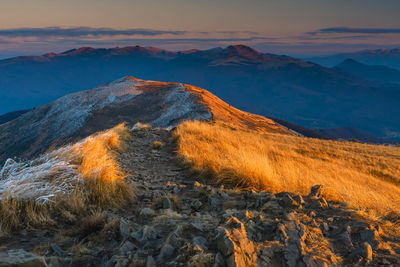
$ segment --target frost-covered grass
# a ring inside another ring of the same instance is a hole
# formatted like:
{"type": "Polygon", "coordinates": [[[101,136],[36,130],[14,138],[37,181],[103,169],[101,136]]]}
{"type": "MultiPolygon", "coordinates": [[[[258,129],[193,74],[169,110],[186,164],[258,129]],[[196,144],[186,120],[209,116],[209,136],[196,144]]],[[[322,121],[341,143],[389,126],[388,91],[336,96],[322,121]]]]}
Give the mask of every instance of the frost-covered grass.
{"type": "Polygon", "coordinates": [[[25,162],[16,162],[12,160],[8,160],[0,172],[0,230],[13,230],[23,226],[50,224],[54,224],[54,215],[70,220],[86,213],[89,207],[103,208],[111,206],[122,207],[133,200],[133,188],[124,180],[125,176],[119,167],[116,157],[118,153],[124,150],[130,137],[129,131],[123,123],[109,130],[95,134],[75,144],[66,146],[45,154],[34,160],[25,162]]]}

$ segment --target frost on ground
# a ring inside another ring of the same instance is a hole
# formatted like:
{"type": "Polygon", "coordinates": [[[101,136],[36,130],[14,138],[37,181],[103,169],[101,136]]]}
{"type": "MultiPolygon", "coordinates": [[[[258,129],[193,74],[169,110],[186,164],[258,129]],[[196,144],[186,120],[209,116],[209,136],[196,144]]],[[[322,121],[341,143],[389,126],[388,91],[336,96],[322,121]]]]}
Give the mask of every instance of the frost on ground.
{"type": "MultiPolygon", "coordinates": [[[[82,171],[82,163],[88,152],[84,149],[91,149],[90,145],[98,141],[98,144],[112,147],[107,143],[115,137],[114,127],[113,129],[90,136],[74,144],[68,145],[48,153],[43,154],[33,160],[17,162],[12,159],[8,159],[0,171],[0,200],[6,196],[22,199],[33,199],[42,202],[52,201],[52,197],[62,194],[67,194],[73,191],[77,183],[84,182],[82,171]]],[[[95,167],[88,170],[92,173],[85,172],[85,177],[102,171],[95,167]]],[[[104,152],[103,158],[107,152],[104,152]]]]}
{"type": "Polygon", "coordinates": [[[42,155],[34,160],[22,162],[17,162],[12,159],[7,160],[0,172],[0,199],[6,195],[23,199],[35,199],[43,202],[52,201],[49,199],[58,194],[71,192],[80,177],[78,170],[78,165],[73,163],[72,150],[72,146],[66,146],[49,153],[42,155]]]}
{"type": "Polygon", "coordinates": [[[72,94],[59,98],[50,104],[50,109],[46,116],[42,121],[53,121],[51,124],[51,132],[56,133],[57,137],[63,137],[68,136],[73,133],[84,124],[86,120],[90,115],[92,111],[101,109],[112,103],[120,103],[131,99],[142,92],[135,87],[138,81],[129,77],[125,77],[115,81],[95,88],[91,90],[83,91],[72,94]]]}
{"type": "Polygon", "coordinates": [[[185,86],[179,83],[169,94],[164,101],[164,106],[169,108],[158,118],[151,123],[155,126],[166,127],[170,127],[177,126],[181,122],[185,120],[203,120],[212,119],[212,115],[209,109],[206,108],[202,103],[196,102],[196,97],[191,93],[185,90],[185,86]]]}

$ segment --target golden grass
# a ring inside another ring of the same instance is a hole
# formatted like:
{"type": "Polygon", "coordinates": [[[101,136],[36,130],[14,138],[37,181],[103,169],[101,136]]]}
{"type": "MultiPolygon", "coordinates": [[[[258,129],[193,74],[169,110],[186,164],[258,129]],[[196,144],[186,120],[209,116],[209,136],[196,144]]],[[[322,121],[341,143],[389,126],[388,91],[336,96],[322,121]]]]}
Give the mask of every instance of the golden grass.
{"type": "Polygon", "coordinates": [[[157,150],[162,148],[164,145],[164,143],[160,141],[154,141],[152,145],[152,148],[157,150]]]}
{"type": "Polygon", "coordinates": [[[219,182],[263,190],[270,190],[274,192],[289,191],[308,195],[311,186],[318,184],[324,185],[323,195],[328,199],[348,203],[350,207],[369,212],[376,212],[383,215],[393,212],[400,212],[400,148],[358,143],[333,141],[299,137],[274,133],[264,134],[236,129],[221,123],[212,124],[205,122],[186,122],[177,127],[176,134],[179,140],[179,154],[197,170],[204,174],[212,174],[219,182]]]}
{"type": "Polygon", "coordinates": [[[116,160],[116,155],[118,151],[122,151],[126,148],[127,142],[130,138],[129,130],[127,128],[124,124],[120,124],[105,132],[101,132],[93,136],[88,137],[83,143],[76,144],[72,149],[72,153],[74,153],[80,162],[79,163],[79,170],[83,177],[87,179],[97,179],[109,182],[114,182],[117,180],[123,180],[125,177],[124,173],[120,170],[119,166],[116,160]]]}
{"type": "Polygon", "coordinates": [[[109,205],[122,206],[133,200],[133,191],[131,186],[126,183],[125,179],[125,175],[121,170],[117,158],[118,153],[126,149],[130,136],[128,128],[122,123],[109,130],[97,134],[89,137],[82,143],[76,144],[72,149],[73,155],[74,153],[79,165],[79,170],[84,180],[84,186],[77,186],[76,191],[87,198],[85,202],[94,203],[101,206],[109,205]]]}
{"type": "Polygon", "coordinates": [[[127,147],[127,143],[130,138],[130,134],[128,129],[124,124],[120,124],[109,130],[95,134],[89,137],[82,142],[73,145],[71,149],[60,149],[57,156],[66,159],[70,162],[79,166],[78,170],[83,180],[77,182],[73,191],[69,193],[60,193],[49,202],[43,204],[38,202],[33,199],[21,199],[9,196],[3,195],[0,201],[0,231],[5,232],[15,230],[25,226],[46,225],[55,224],[54,217],[60,218],[66,221],[71,222],[76,221],[78,217],[87,215],[88,211],[93,208],[100,210],[111,206],[119,208],[133,201],[134,195],[132,186],[124,180],[125,175],[120,169],[117,159],[117,155],[127,147]]]}

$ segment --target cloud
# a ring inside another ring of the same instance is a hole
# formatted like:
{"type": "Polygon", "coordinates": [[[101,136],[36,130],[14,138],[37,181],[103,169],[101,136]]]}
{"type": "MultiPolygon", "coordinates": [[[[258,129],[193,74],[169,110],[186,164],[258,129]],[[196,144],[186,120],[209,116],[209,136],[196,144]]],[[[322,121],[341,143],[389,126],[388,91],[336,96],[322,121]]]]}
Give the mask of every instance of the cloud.
{"type": "Polygon", "coordinates": [[[342,27],[333,27],[331,28],[325,28],[316,30],[316,31],[309,32],[307,33],[313,35],[320,34],[334,34],[341,33],[372,34],[400,34],[400,28],[362,28],[342,27]]]}
{"type": "Polygon", "coordinates": [[[64,28],[62,27],[48,27],[44,28],[26,28],[4,29],[0,29],[0,36],[7,37],[71,37],[108,36],[124,35],[131,36],[135,35],[148,36],[155,36],[167,34],[172,35],[184,35],[187,31],[173,31],[163,30],[141,29],[124,29],[124,30],[108,28],[77,27],[64,28]]]}

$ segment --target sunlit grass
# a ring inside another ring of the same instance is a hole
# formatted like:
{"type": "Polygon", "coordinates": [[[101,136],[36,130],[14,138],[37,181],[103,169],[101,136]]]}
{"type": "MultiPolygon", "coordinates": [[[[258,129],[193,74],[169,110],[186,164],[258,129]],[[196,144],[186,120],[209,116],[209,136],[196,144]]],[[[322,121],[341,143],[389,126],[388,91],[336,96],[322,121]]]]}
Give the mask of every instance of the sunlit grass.
{"type": "Polygon", "coordinates": [[[313,139],[280,134],[262,134],[255,132],[242,130],[219,123],[214,124],[205,122],[186,122],[178,127],[176,133],[179,140],[179,154],[197,170],[203,174],[209,174],[219,182],[263,190],[270,190],[274,192],[289,191],[308,195],[311,186],[318,184],[324,185],[324,194],[328,199],[348,203],[350,207],[383,215],[392,212],[400,212],[400,148],[358,143],[313,139]]]}

